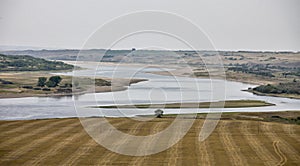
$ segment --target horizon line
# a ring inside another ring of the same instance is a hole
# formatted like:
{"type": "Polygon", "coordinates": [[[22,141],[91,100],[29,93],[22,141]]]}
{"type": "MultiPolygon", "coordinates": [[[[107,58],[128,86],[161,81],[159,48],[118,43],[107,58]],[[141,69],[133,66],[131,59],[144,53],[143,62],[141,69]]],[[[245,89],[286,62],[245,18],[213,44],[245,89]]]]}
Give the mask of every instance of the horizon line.
{"type": "Polygon", "coordinates": [[[133,50],[133,48],[131,49],[112,49],[94,48],[85,49],[69,48],[56,48],[50,49],[52,48],[31,49],[3,49],[3,51],[0,47],[0,52],[20,51],[65,51],[80,51],[99,50],[116,51],[176,51],[176,52],[180,51],[185,52],[183,51],[189,52],[193,52],[191,51],[198,52],[266,52],[279,53],[284,52],[295,53],[299,53],[300,51],[292,50],[260,50],[242,49],[233,50],[225,49],[215,50],[197,49],[193,50],[189,49],[169,49],[165,50],[155,49],[137,49],[133,50]]]}

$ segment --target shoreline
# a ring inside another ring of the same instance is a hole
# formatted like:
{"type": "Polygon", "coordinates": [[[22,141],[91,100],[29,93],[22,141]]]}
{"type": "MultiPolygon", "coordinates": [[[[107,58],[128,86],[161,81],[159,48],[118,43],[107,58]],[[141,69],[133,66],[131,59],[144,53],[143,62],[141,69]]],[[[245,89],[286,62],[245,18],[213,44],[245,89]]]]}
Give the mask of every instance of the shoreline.
{"type": "MultiPolygon", "coordinates": [[[[221,116],[226,116],[224,117],[228,118],[228,116],[233,117],[239,117],[245,119],[261,120],[263,119],[255,118],[254,115],[257,117],[260,116],[271,115],[275,115],[279,116],[284,115],[290,118],[294,118],[298,116],[300,117],[300,110],[280,110],[278,111],[274,111],[254,112],[206,112],[196,113],[190,114],[192,113],[172,114],[164,114],[163,113],[162,118],[156,118],[159,119],[172,118],[176,118],[176,116],[181,116],[188,115],[189,118],[191,118],[190,115],[198,114],[196,115],[198,116],[193,118],[197,119],[201,119],[205,118],[204,115],[213,114],[221,114],[221,116]]],[[[130,119],[131,117],[125,117],[105,116],[84,116],[80,117],[76,116],[70,116],[68,117],[61,117],[45,118],[25,119],[0,119],[0,122],[22,121],[29,121],[50,120],[56,120],[73,119],[77,119],[98,118],[119,119],[125,119],[129,118],[130,119]]],[[[141,115],[136,115],[132,117],[132,118],[155,118],[154,112],[153,114],[141,115]]],[[[231,119],[236,121],[236,118],[231,119]]],[[[275,117],[273,118],[277,118],[279,117],[275,117]]]]}
{"type": "MultiPolygon", "coordinates": [[[[197,114],[197,117],[192,117],[196,119],[201,119],[205,118],[206,115],[211,114],[220,114],[228,119],[228,117],[233,117],[232,121],[233,120],[237,120],[236,117],[239,117],[243,119],[263,120],[259,118],[256,118],[260,116],[266,117],[266,115],[274,115],[277,117],[273,117],[269,116],[269,118],[273,118],[275,119],[279,117],[277,116],[283,116],[289,118],[295,118],[300,117],[300,110],[281,110],[279,111],[275,111],[255,112],[208,112],[196,113],[190,114],[192,113],[172,114],[164,114],[163,113],[162,118],[157,118],[155,119],[175,118],[179,115],[181,116],[188,115],[189,118],[191,118],[190,115],[197,114]]],[[[0,122],[24,121],[29,121],[50,120],[56,120],[73,119],[77,119],[98,118],[119,119],[126,119],[129,117],[124,117],[104,116],[84,116],[80,117],[76,116],[71,116],[69,117],[62,117],[46,118],[26,119],[1,119],[0,122]]],[[[146,115],[136,115],[132,117],[141,118],[151,118],[151,117],[155,118],[155,114],[150,114],[146,115]]]]}
{"type": "Polygon", "coordinates": [[[123,79],[124,83],[121,82],[121,85],[115,86],[95,86],[95,89],[93,90],[80,91],[69,93],[46,93],[42,94],[34,93],[18,93],[0,94],[0,99],[18,98],[29,97],[60,97],[73,96],[82,95],[90,93],[99,93],[114,92],[127,90],[128,88],[131,84],[135,84],[140,82],[149,81],[146,79],[134,79],[126,80],[128,79],[123,79]],[[127,84],[126,82],[127,80],[127,84]]]}
{"type": "MultiPolygon", "coordinates": [[[[212,78],[208,75],[196,76],[191,75],[192,73],[183,72],[185,71],[180,69],[179,70],[175,69],[176,70],[168,71],[158,71],[148,72],[148,73],[160,75],[165,76],[176,76],[183,77],[198,78],[202,78],[208,79],[212,78]]],[[[231,78],[227,76],[223,79],[226,81],[238,82],[242,83],[249,84],[256,86],[263,84],[265,84],[270,83],[267,81],[260,80],[258,81],[253,81],[241,79],[237,79],[231,78]]],[[[218,79],[216,78],[218,77],[214,78],[212,79],[218,79]]],[[[225,73],[226,75],[226,72],[225,73]]]]}
{"type": "MultiPolygon", "coordinates": [[[[209,75],[198,76],[194,76],[189,73],[181,73],[183,72],[179,70],[165,71],[158,71],[150,72],[148,73],[155,74],[165,76],[175,76],[184,77],[197,78],[210,79],[209,75]]],[[[254,79],[250,80],[246,80],[242,78],[238,79],[226,76],[224,79],[224,81],[238,82],[240,83],[249,84],[253,86],[256,86],[263,85],[271,83],[270,81],[262,80],[258,80],[254,79]]],[[[244,90],[242,89],[241,91],[249,92],[250,93],[261,96],[266,96],[277,97],[295,99],[300,99],[300,95],[288,94],[276,94],[264,93],[251,90],[244,90]]],[[[219,79],[217,78],[212,78],[215,79],[219,79]]]]}
{"type": "Polygon", "coordinates": [[[189,108],[235,108],[254,107],[274,106],[275,106],[275,104],[266,102],[265,101],[255,100],[224,100],[226,101],[206,102],[201,102],[181,103],[173,103],[153,104],[146,104],[126,105],[118,105],[98,106],[92,106],[92,108],[104,108],[108,109],[123,108],[129,109],[127,108],[149,109],[147,108],[164,109],[170,109],[189,108]]]}
{"type": "Polygon", "coordinates": [[[300,95],[286,94],[278,94],[264,93],[252,90],[241,90],[244,91],[255,94],[255,95],[264,96],[279,97],[285,98],[296,99],[300,99],[300,95]]]}

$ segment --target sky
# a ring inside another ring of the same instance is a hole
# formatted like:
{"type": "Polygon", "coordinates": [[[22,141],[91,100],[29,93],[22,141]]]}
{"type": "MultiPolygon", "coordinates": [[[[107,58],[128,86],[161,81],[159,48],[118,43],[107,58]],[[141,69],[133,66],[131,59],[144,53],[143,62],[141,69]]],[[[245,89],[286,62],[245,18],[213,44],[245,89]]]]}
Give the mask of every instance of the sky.
{"type": "MultiPolygon", "coordinates": [[[[300,0],[211,0],[207,1],[193,0],[117,0],[0,0],[0,45],[11,46],[26,46],[48,48],[54,48],[81,49],[90,36],[104,24],[109,22],[120,16],[128,14],[137,11],[150,10],[173,13],[189,20],[203,31],[210,40],[216,50],[246,50],[285,51],[300,51],[300,0]]],[[[156,45],[152,48],[182,49],[189,49],[173,39],[164,39],[155,35],[137,35],[137,36],[120,43],[115,46],[116,49],[129,49],[133,47],[140,48],[151,48],[154,43],[156,45]]],[[[204,46],[195,49],[203,50],[210,49],[204,46]]],[[[93,47],[101,48],[106,46],[98,45],[93,47]]],[[[107,40],[104,38],[98,40],[107,40]]]]}

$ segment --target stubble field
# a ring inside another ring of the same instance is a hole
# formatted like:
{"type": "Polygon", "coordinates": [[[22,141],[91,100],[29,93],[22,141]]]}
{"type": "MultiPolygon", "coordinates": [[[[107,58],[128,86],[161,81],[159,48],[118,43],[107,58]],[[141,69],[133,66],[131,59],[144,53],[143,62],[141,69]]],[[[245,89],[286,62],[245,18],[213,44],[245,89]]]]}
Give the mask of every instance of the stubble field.
{"type": "MultiPolygon", "coordinates": [[[[251,120],[244,120],[222,119],[212,134],[203,142],[198,142],[198,136],[202,126],[204,119],[196,119],[192,127],[182,140],[170,148],[162,152],[148,156],[139,157],[135,157],[118,154],[110,151],[99,145],[86,133],[78,119],[74,118],[68,119],[29,120],[23,121],[0,121],[0,128],[1,132],[0,141],[0,165],[17,165],[21,164],[28,165],[271,165],[300,165],[300,126],[295,124],[288,124],[251,120]]],[[[175,118],[169,117],[164,118],[156,118],[149,121],[135,121],[125,118],[108,118],[109,122],[122,131],[134,135],[146,135],[153,134],[162,130],[172,123],[175,118]]],[[[130,140],[120,139],[114,145],[126,144],[130,140]]],[[[154,142],[140,144],[139,149],[146,148],[154,142]]],[[[87,118],[88,123],[94,123],[99,119],[95,118],[87,118]]],[[[109,140],[109,133],[107,137],[109,140]]]]}

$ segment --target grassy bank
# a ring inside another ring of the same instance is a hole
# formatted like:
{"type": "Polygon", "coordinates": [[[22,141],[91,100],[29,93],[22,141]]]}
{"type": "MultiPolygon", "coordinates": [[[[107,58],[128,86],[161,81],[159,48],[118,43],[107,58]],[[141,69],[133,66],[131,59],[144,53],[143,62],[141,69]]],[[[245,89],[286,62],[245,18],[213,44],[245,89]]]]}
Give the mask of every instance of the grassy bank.
{"type": "Polygon", "coordinates": [[[250,92],[257,95],[264,96],[280,97],[295,99],[300,99],[300,95],[294,94],[285,94],[287,93],[280,94],[268,93],[264,93],[253,90],[249,89],[251,90],[244,90],[250,92]]]}
{"type": "MultiPolygon", "coordinates": [[[[220,119],[223,120],[253,120],[257,121],[274,122],[290,124],[295,124],[300,125],[300,111],[283,111],[281,112],[223,112],[220,119]]],[[[209,113],[197,113],[196,117],[193,116],[193,118],[200,119],[206,119],[207,114],[209,113]]],[[[164,118],[177,118],[175,117],[179,115],[177,114],[165,114],[161,117],[164,118]]],[[[155,118],[157,116],[153,115],[139,115],[139,117],[155,118]]],[[[181,117],[185,117],[185,115],[190,118],[192,114],[181,114],[181,117]]]]}
{"type": "Polygon", "coordinates": [[[247,92],[251,92],[257,95],[271,96],[278,97],[285,97],[289,98],[300,99],[300,83],[295,80],[292,82],[285,83],[273,84],[262,85],[252,88],[248,88],[247,92]]]}
{"type": "Polygon", "coordinates": [[[226,100],[228,101],[210,102],[200,102],[180,103],[176,103],[156,104],[147,104],[127,105],[119,105],[99,106],[94,106],[97,108],[138,108],[140,109],[155,108],[173,109],[180,108],[231,108],[250,107],[256,107],[269,106],[273,106],[274,104],[263,101],[257,100],[226,100]]]}

